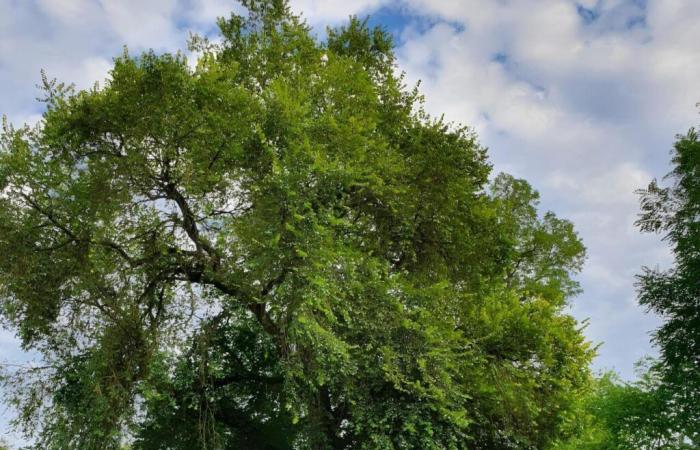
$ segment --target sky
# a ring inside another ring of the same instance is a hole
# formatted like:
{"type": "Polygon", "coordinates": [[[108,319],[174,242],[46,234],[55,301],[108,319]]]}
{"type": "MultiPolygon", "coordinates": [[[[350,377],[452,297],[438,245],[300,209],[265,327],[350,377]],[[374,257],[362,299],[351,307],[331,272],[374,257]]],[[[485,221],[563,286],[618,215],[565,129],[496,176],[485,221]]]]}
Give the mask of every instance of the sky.
{"type": "MultiPolygon", "coordinates": [[[[667,268],[672,262],[669,250],[658,236],[640,234],[634,225],[639,205],[635,191],[668,172],[669,152],[676,135],[700,123],[697,104],[700,97],[700,0],[291,0],[293,10],[303,15],[321,38],[327,25],[340,25],[352,14],[370,17],[370,23],[384,27],[394,35],[399,67],[412,85],[420,80],[428,112],[473,127],[488,150],[496,173],[503,171],[528,180],[541,194],[541,207],[573,221],[588,250],[588,259],[579,278],[585,292],[572,300],[571,311],[579,320],[590,319],[585,334],[592,342],[601,344],[594,369],[616,369],[625,380],[634,378],[634,362],[646,355],[655,355],[649,336],[660,320],[637,305],[634,281],[642,266],[667,268]]],[[[133,54],[152,48],[160,53],[185,49],[189,32],[216,36],[215,18],[241,9],[233,0],[0,0],[0,111],[14,124],[38,122],[44,105],[36,101],[41,68],[51,77],[86,88],[106,79],[112,60],[126,45],[133,54]]],[[[0,362],[14,362],[23,358],[11,331],[0,332],[0,362]]],[[[0,437],[11,413],[0,406],[0,437]]]]}

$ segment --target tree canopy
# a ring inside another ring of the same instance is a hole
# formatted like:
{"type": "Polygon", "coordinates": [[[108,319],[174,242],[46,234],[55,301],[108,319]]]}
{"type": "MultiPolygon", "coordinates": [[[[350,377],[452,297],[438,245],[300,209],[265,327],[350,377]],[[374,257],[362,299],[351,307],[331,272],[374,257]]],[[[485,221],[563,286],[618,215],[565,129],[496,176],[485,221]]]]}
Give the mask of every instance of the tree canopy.
{"type": "Polygon", "coordinates": [[[674,265],[666,270],[646,268],[639,278],[639,303],[661,316],[663,323],[655,333],[654,338],[660,350],[661,356],[657,370],[662,374],[662,389],[667,392],[668,398],[667,404],[676,419],[677,429],[686,434],[690,442],[700,446],[700,369],[700,266],[700,140],[696,129],[690,129],[687,134],[678,136],[672,151],[672,170],[665,178],[671,185],[663,188],[655,179],[645,190],[640,191],[642,212],[637,223],[642,231],[662,233],[673,251],[674,265]]]}
{"type": "Polygon", "coordinates": [[[44,77],[46,111],[36,128],[4,126],[0,141],[0,300],[3,319],[20,335],[24,348],[41,356],[43,365],[4,374],[5,389],[19,413],[16,425],[33,438],[37,449],[219,449],[545,449],[574,432],[581,397],[589,388],[592,351],[576,321],[563,310],[579,287],[571,276],[581,268],[585,250],[570,222],[537,211],[538,195],[527,182],[502,174],[491,178],[486,152],[471,130],[425,114],[419,90],[408,88],[396,68],[390,35],[354,17],[319,41],[282,0],[247,0],[247,15],[220,19],[221,43],[193,37],[196,65],[180,54],[124,54],[117,58],[105,84],[82,92],[44,77]]]}

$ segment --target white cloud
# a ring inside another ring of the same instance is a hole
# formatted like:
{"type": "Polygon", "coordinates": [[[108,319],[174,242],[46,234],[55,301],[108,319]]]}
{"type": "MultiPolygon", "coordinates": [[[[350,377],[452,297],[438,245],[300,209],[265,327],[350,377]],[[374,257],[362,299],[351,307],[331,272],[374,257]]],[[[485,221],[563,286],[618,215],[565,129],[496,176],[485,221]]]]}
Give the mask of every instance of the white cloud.
{"type": "Polygon", "coordinates": [[[169,50],[184,46],[184,31],[179,31],[176,24],[178,10],[180,6],[177,0],[150,0],[145,2],[141,0],[99,0],[106,18],[112,29],[121,41],[131,47],[150,47],[160,50],[169,50]]]}
{"type": "Polygon", "coordinates": [[[50,16],[61,21],[76,26],[84,25],[84,19],[96,16],[100,8],[100,5],[90,0],[38,0],[38,5],[50,16]]]}
{"type": "Polygon", "coordinates": [[[653,176],[646,171],[629,162],[624,162],[609,169],[584,179],[563,173],[553,173],[544,180],[544,186],[557,190],[567,196],[575,196],[588,205],[605,207],[607,211],[622,207],[636,212],[638,208],[638,198],[635,191],[648,185],[653,176]]]}
{"type": "Polygon", "coordinates": [[[232,12],[241,13],[243,9],[240,3],[229,0],[192,0],[190,4],[190,9],[187,13],[188,19],[194,23],[209,28],[215,26],[214,19],[221,17],[228,17],[232,12]]]}
{"type": "Polygon", "coordinates": [[[318,24],[322,26],[329,25],[333,25],[345,20],[351,15],[360,15],[371,11],[377,8],[384,3],[389,3],[388,0],[355,0],[351,1],[333,0],[291,0],[292,9],[296,12],[301,12],[306,19],[312,24],[318,24]]]}

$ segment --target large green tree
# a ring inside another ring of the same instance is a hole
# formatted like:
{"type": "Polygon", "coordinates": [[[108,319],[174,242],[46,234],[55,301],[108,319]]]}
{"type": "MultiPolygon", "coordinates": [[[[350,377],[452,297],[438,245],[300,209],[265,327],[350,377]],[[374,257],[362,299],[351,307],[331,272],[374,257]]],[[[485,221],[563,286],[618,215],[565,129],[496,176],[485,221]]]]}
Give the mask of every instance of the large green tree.
{"type": "Polygon", "coordinates": [[[525,181],[501,174],[490,183],[486,153],[470,130],[428,117],[417,89],[407,89],[396,69],[389,35],[354,18],[319,42],[282,0],[248,0],[248,14],[220,20],[221,44],[194,37],[191,48],[200,55],[194,68],[180,55],[148,53],[117,58],[106,85],[82,92],[45,79],[47,110],[37,128],[4,126],[0,149],[0,296],[3,318],[18,332],[25,348],[42,356],[43,366],[6,374],[4,386],[20,413],[17,423],[43,449],[115,449],[126,443],[137,449],[544,449],[572,429],[579,397],[590,381],[588,366],[592,353],[577,322],[562,311],[579,286],[570,278],[582,265],[584,249],[570,222],[536,211],[538,195],[525,181]]]}

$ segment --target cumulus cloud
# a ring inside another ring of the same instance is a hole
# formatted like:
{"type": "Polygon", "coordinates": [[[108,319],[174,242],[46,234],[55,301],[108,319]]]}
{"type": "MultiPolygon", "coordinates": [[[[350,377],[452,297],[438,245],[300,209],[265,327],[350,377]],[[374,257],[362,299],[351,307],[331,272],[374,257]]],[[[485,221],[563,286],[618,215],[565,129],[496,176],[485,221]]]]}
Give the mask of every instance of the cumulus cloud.
{"type": "Polygon", "coordinates": [[[313,25],[334,25],[345,20],[351,15],[359,15],[369,13],[375,10],[384,3],[389,3],[389,0],[355,0],[351,1],[325,0],[292,0],[291,5],[294,11],[302,12],[304,17],[313,25]]]}

